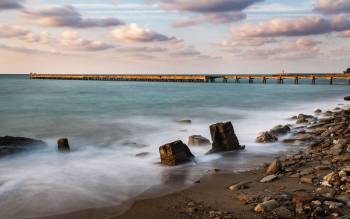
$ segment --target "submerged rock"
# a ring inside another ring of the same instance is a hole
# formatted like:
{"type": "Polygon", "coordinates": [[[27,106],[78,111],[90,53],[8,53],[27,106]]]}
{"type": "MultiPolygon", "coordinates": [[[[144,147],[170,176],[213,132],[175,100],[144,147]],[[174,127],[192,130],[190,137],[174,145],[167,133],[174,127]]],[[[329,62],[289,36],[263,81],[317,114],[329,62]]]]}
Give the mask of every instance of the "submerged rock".
{"type": "Polygon", "coordinates": [[[186,162],[190,161],[194,156],[191,152],[187,145],[186,145],[181,141],[177,141],[164,145],[159,148],[161,163],[165,165],[172,166],[173,166],[186,162]]]}
{"type": "Polygon", "coordinates": [[[182,124],[191,124],[192,122],[192,121],[188,119],[183,119],[185,120],[180,120],[176,121],[177,123],[182,124]]]}
{"type": "Polygon", "coordinates": [[[67,138],[62,138],[57,141],[58,149],[59,152],[69,152],[70,150],[70,148],[69,143],[67,138]]]}
{"type": "Polygon", "coordinates": [[[237,137],[234,131],[234,129],[231,122],[227,122],[225,123],[220,123],[214,124],[210,126],[210,130],[212,139],[212,149],[207,153],[212,153],[230,151],[239,150],[245,148],[240,145],[237,137]]]}
{"type": "Polygon", "coordinates": [[[270,130],[270,133],[274,135],[282,135],[286,134],[291,130],[289,126],[287,125],[280,125],[276,126],[270,130]]]}
{"type": "Polygon", "coordinates": [[[19,152],[26,150],[38,148],[42,147],[46,147],[47,145],[46,143],[40,140],[38,140],[22,137],[18,137],[6,136],[4,137],[0,137],[0,157],[3,156],[19,152]]]}
{"type": "Polygon", "coordinates": [[[188,141],[188,145],[191,146],[195,146],[210,145],[211,141],[206,138],[200,135],[192,135],[194,136],[190,136],[188,141]]]}
{"type": "Polygon", "coordinates": [[[313,112],[316,114],[318,114],[322,113],[322,110],[321,109],[317,109],[313,112]]]}
{"type": "Polygon", "coordinates": [[[259,133],[256,139],[256,142],[261,143],[272,143],[278,141],[278,138],[274,135],[269,132],[263,132],[259,133]]]}

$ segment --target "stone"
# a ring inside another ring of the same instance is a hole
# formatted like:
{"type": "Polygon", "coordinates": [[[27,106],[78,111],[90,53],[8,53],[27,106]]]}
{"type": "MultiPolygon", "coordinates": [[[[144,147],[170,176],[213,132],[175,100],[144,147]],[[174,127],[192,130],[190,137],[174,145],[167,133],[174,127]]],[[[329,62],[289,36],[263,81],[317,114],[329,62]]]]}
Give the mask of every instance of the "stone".
{"type": "Polygon", "coordinates": [[[272,181],[278,178],[277,177],[277,176],[273,174],[274,175],[270,175],[266,176],[259,181],[262,183],[267,183],[272,181]]]}
{"type": "Polygon", "coordinates": [[[139,157],[145,157],[151,154],[148,152],[142,152],[137,154],[134,156],[139,157]]]}
{"type": "Polygon", "coordinates": [[[191,152],[187,145],[185,145],[181,140],[170,143],[164,145],[159,148],[161,162],[162,164],[170,166],[174,166],[182,163],[190,161],[194,156],[191,152]]]}
{"type": "Polygon", "coordinates": [[[214,124],[210,126],[210,129],[212,141],[212,149],[207,153],[212,153],[230,151],[239,150],[245,148],[239,144],[239,141],[234,131],[234,130],[233,126],[231,122],[226,122],[224,123],[220,123],[214,124]]]}
{"type": "Polygon", "coordinates": [[[271,134],[276,136],[277,135],[282,135],[286,134],[291,130],[289,126],[287,125],[280,125],[276,126],[270,130],[270,132],[271,134]]]}
{"type": "Polygon", "coordinates": [[[266,201],[257,205],[254,209],[256,213],[261,214],[259,213],[269,212],[279,207],[279,203],[276,200],[272,199],[273,200],[266,201]]]}
{"type": "Polygon", "coordinates": [[[269,132],[263,132],[259,133],[256,139],[256,142],[261,143],[272,143],[278,141],[278,138],[274,135],[269,132]]]}
{"type": "Polygon", "coordinates": [[[318,109],[314,111],[315,114],[319,114],[323,112],[322,111],[321,109],[318,109]]]}
{"type": "Polygon", "coordinates": [[[275,208],[272,212],[275,217],[273,218],[283,219],[287,219],[292,218],[292,212],[287,208],[283,206],[280,207],[276,208],[275,208]]]}
{"type": "Polygon", "coordinates": [[[209,140],[206,138],[200,135],[192,135],[194,136],[190,136],[188,140],[188,145],[191,146],[196,146],[209,145],[211,144],[210,140],[209,140]]]}
{"type": "Polygon", "coordinates": [[[249,184],[251,184],[251,182],[247,181],[242,181],[244,182],[240,182],[236,184],[230,186],[229,189],[229,190],[234,191],[236,191],[244,189],[249,188],[249,184]]]}
{"type": "Polygon", "coordinates": [[[295,207],[298,203],[299,204],[303,205],[304,204],[312,201],[314,197],[312,195],[305,191],[298,191],[294,193],[293,196],[292,202],[294,205],[295,207]]]}
{"type": "Polygon", "coordinates": [[[182,124],[191,124],[192,122],[192,121],[188,119],[183,119],[185,120],[180,120],[176,121],[177,123],[182,124]]]}
{"type": "Polygon", "coordinates": [[[3,136],[5,137],[0,137],[0,157],[15,153],[20,152],[27,150],[45,147],[48,145],[46,143],[40,140],[33,139],[29,138],[21,137],[3,136]]]}
{"type": "Polygon", "coordinates": [[[275,174],[281,171],[282,169],[282,164],[280,160],[276,159],[268,166],[268,167],[266,171],[266,174],[271,175],[275,174]]]}
{"type": "Polygon", "coordinates": [[[343,206],[345,204],[338,202],[328,201],[324,201],[323,204],[327,206],[331,209],[335,209],[343,206]]]}
{"type": "Polygon", "coordinates": [[[350,96],[345,96],[344,99],[346,101],[350,101],[350,96]]]}
{"type": "Polygon", "coordinates": [[[302,183],[309,184],[313,184],[314,178],[313,176],[304,176],[300,178],[300,182],[302,183]]]}
{"type": "Polygon", "coordinates": [[[58,139],[57,143],[58,147],[58,151],[63,152],[69,152],[70,150],[70,146],[67,138],[60,138],[62,139],[58,139]]]}

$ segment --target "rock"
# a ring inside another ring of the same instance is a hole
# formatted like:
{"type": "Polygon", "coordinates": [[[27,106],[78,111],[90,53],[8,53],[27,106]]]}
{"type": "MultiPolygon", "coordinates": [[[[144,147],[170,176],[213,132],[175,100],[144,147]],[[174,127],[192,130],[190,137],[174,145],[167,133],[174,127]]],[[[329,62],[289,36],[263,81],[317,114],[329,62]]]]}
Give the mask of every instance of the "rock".
{"type": "Polygon", "coordinates": [[[324,201],[323,204],[327,206],[331,209],[335,209],[343,206],[345,204],[338,202],[328,201],[324,201]]]}
{"type": "Polygon", "coordinates": [[[304,176],[300,178],[300,182],[302,183],[309,184],[313,184],[314,177],[310,176],[304,176]]]}
{"type": "Polygon", "coordinates": [[[229,189],[229,190],[233,191],[237,191],[243,189],[249,188],[249,184],[250,184],[252,183],[248,181],[244,181],[239,183],[238,183],[230,186],[229,189]]]}
{"type": "Polygon", "coordinates": [[[70,146],[67,138],[62,138],[57,141],[58,149],[61,152],[69,152],[70,150],[70,146]]]}
{"type": "Polygon", "coordinates": [[[275,174],[281,171],[282,169],[282,164],[280,160],[276,159],[269,165],[269,167],[267,169],[266,174],[271,175],[275,174]]]}
{"type": "Polygon", "coordinates": [[[273,218],[283,219],[287,219],[292,218],[292,212],[287,208],[283,206],[280,207],[276,208],[275,208],[272,212],[275,217],[273,218]]]}
{"type": "Polygon", "coordinates": [[[212,139],[212,149],[208,152],[211,153],[221,152],[239,150],[245,148],[240,145],[237,137],[234,131],[234,129],[231,122],[228,122],[224,123],[220,123],[214,124],[210,126],[210,130],[212,139]]]}
{"type": "Polygon", "coordinates": [[[42,147],[46,147],[47,145],[45,142],[38,140],[22,137],[3,136],[5,137],[0,137],[0,157],[3,156],[23,151],[31,149],[41,148],[42,147]]]}
{"type": "Polygon", "coordinates": [[[270,132],[271,134],[276,136],[277,135],[282,135],[286,134],[291,130],[289,126],[287,125],[280,125],[276,126],[270,130],[270,132]]]}
{"type": "Polygon", "coordinates": [[[256,139],[256,142],[261,143],[272,143],[278,141],[278,138],[274,135],[269,132],[263,132],[259,133],[256,139]]]}
{"type": "Polygon", "coordinates": [[[190,120],[186,119],[184,120],[180,120],[176,121],[177,123],[182,124],[190,124],[193,122],[190,120]]]}
{"type": "Polygon", "coordinates": [[[314,111],[315,114],[319,114],[323,112],[322,111],[321,109],[318,109],[314,111]]]}
{"type": "Polygon", "coordinates": [[[293,195],[292,202],[294,206],[301,205],[301,206],[312,201],[314,197],[310,194],[308,192],[302,191],[295,191],[293,195]]]}
{"type": "Polygon", "coordinates": [[[147,152],[142,152],[137,154],[134,156],[141,157],[145,157],[149,155],[151,153],[147,152]]]}
{"type": "Polygon", "coordinates": [[[272,199],[273,200],[266,201],[257,205],[254,209],[256,213],[261,214],[259,213],[269,212],[279,207],[279,203],[276,200],[272,199]]]}
{"type": "Polygon", "coordinates": [[[188,145],[191,146],[196,146],[209,145],[211,144],[210,140],[209,140],[206,138],[200,135],[192,135],[194,136],[190,136],[188,141],[188,145]]]}
{"type": "Polygon", "coordinates": [[[176,141],[171,143],[164,145],[159,148],[161,163],[165,165],[173,166],[186,162],[190,161],[194,156],[191,152],[187,145],[186,145],[181,141],[176,141]]]}
{"type": "Polygon", "coordinates": [[[277,176],[273,174],[274,175],[270,175],[266,176],[259,181],[262,183],[267,183],[272,181],[278,178],[277,177],[277,176]]]}
{"type": "Polygon", "coordinates": [[[344,98],[345,101],[350,101],[350,96],[347,96],[345,97],[344,98]]]}

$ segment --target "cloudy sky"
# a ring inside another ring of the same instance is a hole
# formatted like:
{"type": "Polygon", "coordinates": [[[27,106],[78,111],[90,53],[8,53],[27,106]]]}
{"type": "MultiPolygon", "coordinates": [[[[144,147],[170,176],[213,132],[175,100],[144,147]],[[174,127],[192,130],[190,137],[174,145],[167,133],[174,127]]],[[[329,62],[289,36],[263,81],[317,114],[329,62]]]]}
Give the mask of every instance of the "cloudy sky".
{"type": "Polygon", "coordinates": [[[272,73],[281,72],[283,68],[288,72],[340,72],[350,65],[350,0],[172,0],[0,0],[0,73],[26,73],[30,72],[47,73],[251,73],[272,73]]]}

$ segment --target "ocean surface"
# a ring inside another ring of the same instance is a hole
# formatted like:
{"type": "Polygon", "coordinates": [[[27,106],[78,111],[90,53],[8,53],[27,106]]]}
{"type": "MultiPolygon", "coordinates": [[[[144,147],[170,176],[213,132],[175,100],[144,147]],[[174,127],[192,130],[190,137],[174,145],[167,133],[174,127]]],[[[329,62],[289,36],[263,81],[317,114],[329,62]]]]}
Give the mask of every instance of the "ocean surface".
{"type": "Polygon", "coordinates": [[[193,183],[209,170],[219,168],[228,171],[236,171],[257,167],[278,153],[285,153],[294,149],[282,144],[256,144],[255,139],[258,132],[267,130],[278,124],[293,123],[288,118],[301,112],[311,114],[317,108],[324,110],[336,108],[339,104],[345,104],[343,97],[350,94],[350,86],[344,81],[335,81],[336,85],[328,85],[327,81],[317,81],[318,85],[311,85],[309,80],[298,85],[288,84],[281,85],[271,81],[268,85],[241,83],[166,83],[89,81],[30,80],[25,76],[15,76],[5,75],[0,77],[0,136],[22,136],[44,140],[50,146],[43,149],[22,153],[0,159],[0,219],[37,217],[74,211],[89,208],[97,208],[119,205],[133,199],[150,188],[163,187],[167,191],[172,191],[193,183]],[[246,151],[216,155],[205,156],[210,147],[190,147],[197,158],[194,162],[178,167],[164,167],[159,164],[159,146],[178,139],[187,143],[188,136],[198,134],[210,138],[209,125],[223,121],[232,121],[236,133],[242,145],[246,145],[246,151]],[[68,137],[73,152],[66,154],[57,153],[56,140],[62,137],[68,137]],[[183,119],[192,119],[192,125],[180,124],[175,121],[183,119]],[[135,156],[145,152],[149,153],[145,156],[135,156]]]}

